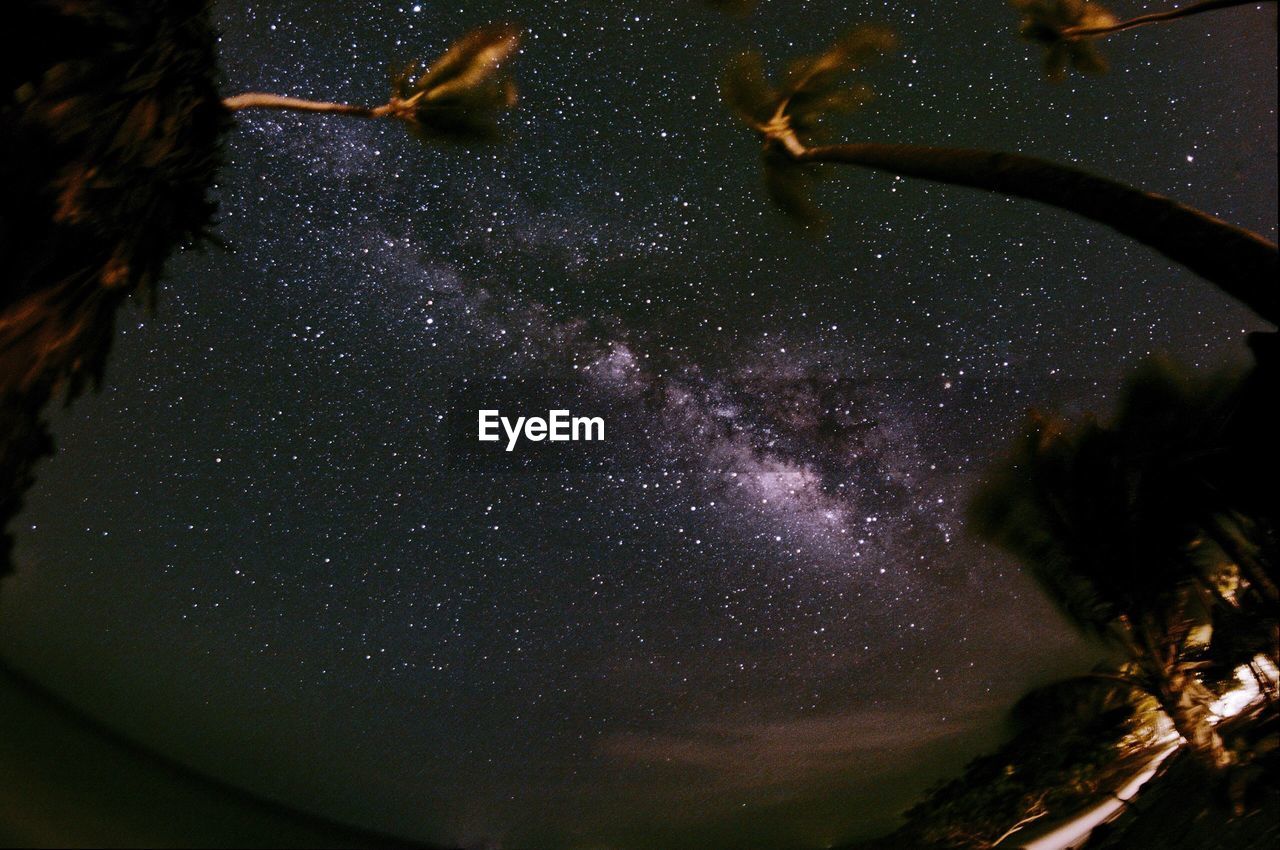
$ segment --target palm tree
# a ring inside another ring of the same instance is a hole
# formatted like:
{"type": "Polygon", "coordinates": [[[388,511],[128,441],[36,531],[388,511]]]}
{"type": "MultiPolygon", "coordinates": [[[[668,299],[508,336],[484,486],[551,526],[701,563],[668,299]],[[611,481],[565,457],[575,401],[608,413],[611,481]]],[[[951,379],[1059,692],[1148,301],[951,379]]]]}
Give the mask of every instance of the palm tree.
{"type": "Polygon", "coordinates": [[[20,4],[7,12],[5,35],[23,39],[5,67],[0,132],[6,155],[0,162],[0,251],[7,282],[0,293],[0,577],[8,570],[12,540],[4,529],[20,508],[39,460],[54,451],[43,413],[56,394],[70,401],[103,378],[117,311],[132,294],[153,305],[164,262],[177,247],[217,242],[211,232],[215,205],[208,194],[221,164],[221,143],[236,111],[258,108],[288,109],[398,120],[425,140],[481,140],[496,134],[495,116],[515,103],[515,88],[503,74],[519,43],[519,32],[507,24],[482,27],[463,36],[429,67],[408,66],[395,75],[388,103],[373,107],[323,103],[261,93],[247,93],[224,99],[217,90],[216,35],[210,23],[210,0],[55,0],[20,4]]]}
{"type": "Polygon", "coordinates": [[[504,74],[507,63],[517,50],[520,42],[519,30],[505,23],[477,28],[460,38],[437,60],[424,68],[416,62],[399,69],[393,76],[391,93],[387,103],[375,106],[315,101],[259,92],[248,92],[224,99],[223,104],[228,110],[275,109],[346,115],[365,118],[386,118],[403,122],[413,133],[427,140],[442,139],[472,140],[489,138],[497,134],[496,115],[515,105],[517,95],[514,83],[504,74]]]}
{"type": "Polygon", "coordinates": [[[1186,266],[1241,301],[1269,322],[1280,323],[1280,269],[1276,245],[1256,234],[1179,203],[1075,168],[1024,155],[992,151],[881,143],[815,144],[829,115],[858,107],[870,96],[865,86],[845,84],[847,76],[893,45],[893,35],[876,27],[859,27],[822,53],[793,62],[781,86],[770,85],[758,54],[744,54],[731,63],[723,76],[722,93],[735,114],[761,137],[766,188],[780,208],[808,224],[820,223],[822,217],[808,196],[821,164],[852,165],[1039,201],[1107,225],[1186,266]]]}
{"type": "Polygon", "coordinates": [[[1068,65],[1084,73],[1103,73],[1107,65],[1100,53],[1090,44],[1090,40],[1139,27],[1168,22],[1204,13],[1237,6],[1256,5],[1261,0],[1203,0],[1175,9],[1141,15],[1121,21],[1102,4],[1088,0],[1011,0],[1011,4],[1022,16],[1020,33],[1025,40],[1044,46],[1046,75],[1054,81],[1064,78],[1068,65]]]}
{"type": "MultiPolygon", "coordinates": [[[[1091,420],[1077,426],[1035,415],[1011,457],[997,469],[973,501],[972,525],[979,535],[1016,555],[1072,623],[1118,647],[1125,661],[1120,679],[1153,696],[1204,766],[1217,771],[1229,761],[1210,719],[1211,693],[1201,678],[1202,659],[1211,645],[1215,625],[1222,623],[1236,593],[1224,593],[1217,579],[1225,558],[1206,531],[1222,513],[1251,503],[1252,493],[1237,494],[1224,484],[1243,482],[1255,492],[1277,464],[1274,447],[1232,443],[1234,413],[1241,408],[1241,390],[1249,384],[1219,379],[1188,382],[1165,366],[1149,365],[1139,372],[1126,388],[1115,424],[1107,428],[1091,420]]],[[[1265,542],[1255,537],[1241,541],[1257,552],[1265,542]]],[[[1237,528],[1258,535],[1258,525],[1245,523],[1237,528]]],[[[1245,576],[1242,586],[1259,589],[1245,576]]],[[[1263,624],[1274,634],[1274,618],[1263,624]]]]}
{"type": "Polygon", "coordinates": [[[163,262],[178,245],[207,242],[215,206],[207,195],[221,161],[220,138],[231,123],[217,96],[215,42],[206,0],[83,0],[75,3],[19,3],[6,11],[6,36],[22,39],[21,48],[9,51],[0,110],[0,140],[6,153],[0,162],[0,262],[5,270],[5,285],[0,291],[0,576],[8,569],[11,539],[3,528],[19,509],[38,460],[54,450],[42,412],[56,393],[70,400],[101,378],[113,335],[115,312],[132,293],[151,301],[163,262]]]}

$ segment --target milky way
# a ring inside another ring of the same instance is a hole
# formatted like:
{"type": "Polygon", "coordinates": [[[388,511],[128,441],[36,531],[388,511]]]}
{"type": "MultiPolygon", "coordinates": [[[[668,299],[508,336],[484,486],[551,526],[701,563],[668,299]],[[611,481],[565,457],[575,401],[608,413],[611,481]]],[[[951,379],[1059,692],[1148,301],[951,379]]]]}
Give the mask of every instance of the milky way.
{"type": "Polygon", "coordinates": [[[893,25],[904,48],[867,76],[881,97],[850,123],[849,138],[1000,147],[1074,161],[1275,236],[1275,28],[1247,10],[1106,42],[1112,75],[1050,87],[1002,3],[767,3],[741,22],[692,3],[569,3],[534,6],[282,2],[218,7],[225,88],[376,103],[388,59],[434,54],[470,25],[517,18],[529,33],[515,72],[523,95],[507,144],[479,150],[425,149],[396,126],[331,117],[245,113],[229,140],[219,231],[230,248],[176,257],[156,317],[125,313],[105,388],[58,419],[60,455],[47,465],[20,528],[19,575],[4,589],[5,654],[125,734],[233,783],[342,820],[421,840],[511,846],[818,846],[887,828],[921,788],[998,739],[1001,713],[1026,687],[1094,661],[1013,565],[965,535],[965,498],[1030,406],[1104,410],[1126,370],[1158,350],[1201,365],[1242,358],[1247,313],[1191,274],[1097,226],[1034,205],[882,176],[846,173],[821,197],[834,222],[823,237],[798,237],[762,199],[755,146],[722,112],[714,81],[724,59],[753,44],[779,60],[817,47],[860,18],[893,25]],[[538,415],[555,406],[606,418],[607,442],[482,453],[467,437],[479,405],[538,415]]]}

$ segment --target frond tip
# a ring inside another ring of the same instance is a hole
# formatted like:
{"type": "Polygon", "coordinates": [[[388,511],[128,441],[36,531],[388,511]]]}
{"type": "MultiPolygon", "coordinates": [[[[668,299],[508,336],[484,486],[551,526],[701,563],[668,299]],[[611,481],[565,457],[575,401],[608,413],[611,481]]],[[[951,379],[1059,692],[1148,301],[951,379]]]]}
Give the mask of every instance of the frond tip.
{"type": "Polygon", "coordinates": [[[721,95],[728,107],[742,120],[754,126],[766,124],[776,110],[780,95],[768,82],[764,69],[763,60],[759,53],[748,52],[739,55],[730,61],[722,74],[720,87],[721,95]]]}
{"type": "Polygon", "coordinates": [[[777,208],[802,227],[814,231],[824,230],[828,220],[826,213],[812,200],[812,190],[822,175],[816,164],[798,162],[775,148],[764,152],[763,174],[766,192],[777,208]]]}
{"type": "Polygon", "coordinates": [[[800,109],[809,101],[825,99],[838,92],[845,78],[894,48],[897,39],[892,32],[882,27],[865,25],[854,28],[822,52],[797,59],[789,66],[787,84],[784,90],[788,98],[791,110],[800,109]]]}
{"type": "Polygon", "coordinates": [[[416,62],[403,67],[393,77],[389,113],[406,122],[411,131],[422,138],[470,141],[490,139],[498,135],[497,115],[516,105],[517,89],[507,74],[507,65],[520,46],[521,30],[509,24],[494,24],[472,30],[453,43],[436,61],[425,67],[416,62]]]}

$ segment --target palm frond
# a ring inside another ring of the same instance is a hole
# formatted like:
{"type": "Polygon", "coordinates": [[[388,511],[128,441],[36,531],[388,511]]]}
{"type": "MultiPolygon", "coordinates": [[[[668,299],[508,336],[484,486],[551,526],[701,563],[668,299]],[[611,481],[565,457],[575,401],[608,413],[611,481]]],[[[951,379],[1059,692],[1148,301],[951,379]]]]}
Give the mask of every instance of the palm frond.
{"type": "Polygon", "coordinates": [[[812,200],[813,189],[820,176],[819,170],[811,164],[798,163],[779,151],[766,152],[763,168],[764,184],[768,196],[781,211],[805,228],[820,229],[827,223],[827,216],[812,200]]]}
{"type": "Polygon", "coordinates": [[[739,55],[730,61],[722,75],[720,89],[724,101],[737,116],[748,123],[758,125],[767,122],[776,109],[779,101],[779,94],[767,81],[761,54],[754,52],[747,52],[739,55]]]}
{"type": "Polygon", "coordinates": [[[825,50],[793,61],[789,67],[784,92],[793,103],[807,99],[824,97],[837,89],[848,75],[862,68],[894,47],[897,39],[890,30],[878,26],[862,25],[851,30],[825,50]]]}
{"type": "Polygon", "coordinates": [[[510,24],[494,24],[472,30],[452,44],[436,61],[423,69],[419,62],[402,67],[392,76],[392,114],[404,120],[413,134],[425,139],[486,140],[498,134],[497,116],[517,102],[517,87],[507,75],[507,65],[520,46],[520,31],[510,24]]]}
{"type": "Polygon", "coordinates": [[[1108,64],[1104,56],[1092,42],[1078,40],[1068,43],[1068,51],[1072,67],[1083,74],[1098,75],[1106,73],[1108,69],[1108,64]]]}
{"type": "Polygon", "coordinates": [[[1070,67],[1084,74],[1102,74],[1107,70],[1107,64],[1099,51],[1089,41],[1070,35],[1073,30],[1110,26],[1118,20],[1104,5],[1090,0],[1011,0],[1011,5],[1021,15],[1019,33],[1024,40],[1040,46],[1044,51],[1044,70],[1046,77],[1052,81],[1061,81],[1070,67]]]}
{"type": "Polygon", "coordinates": [[[825,119],[835,114],[851,112],[871,100],[871,88],[848,77],[894,46],[895,37],[887,28],[860,25],[820,52],[798,58],[789,65],[782,85],[774,86],[768,80],[762,59],[758,53],[743,53],[729,62],[722,75],[720,89],[725,103],[735,115],[765,137],[764,156],[764,181],[767,194],[782,211],[808,228],[821,226],[826,218],[812,200],[812,188],[821,175],[820,167],[799,163],[779,147],[781,138],[789,134],[805,145],[821,135],[825,119]]]}

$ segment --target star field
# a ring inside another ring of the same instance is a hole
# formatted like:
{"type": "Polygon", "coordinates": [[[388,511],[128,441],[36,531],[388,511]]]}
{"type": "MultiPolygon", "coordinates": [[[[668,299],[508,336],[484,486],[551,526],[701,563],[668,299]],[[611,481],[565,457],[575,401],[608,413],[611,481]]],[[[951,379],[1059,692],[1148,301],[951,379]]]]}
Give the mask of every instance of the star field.
{"type": "Polygon", "coordinates": [[[865,75],[879,97],[850,120],[845,138],[1014,149],[1083,165],[1276,237],[1274,27],[1247,10],[1104,42],[1112,74],[1050,86],[1002,3],[767,3],[741,21],[690,3],[287,3],[218,4],[224,89],[380,103],[390,61],[436,54],[471,25],[516,19],[528,33],[514,72],[522,94],[507,144],[475,150],[423,147],[394,124],[249,111],[238,116],[218,192],[226,251],[188,252],[172,261],[157,316],[125,312],[105,388],[58,419],[59,455],[47,464],[20,528],[19,573],[6,588],[0,630],[8,654],[125,734],[235,784],[351,823],[427,842],[505,846],[822,846],[887,829],[921,789],[999,738],[1001,714],[1026,687],[1095,661],[1012,564],[965,535],[965,498],[1031,406],[1103,411],[1127,369],[1157,351],[1205,366],[1243,357],[1249,314],[1190,273],[1098,226],[1025,202],[854,170],[833,176],[819,195],[833,222],[821,237],[797,236],[764,199],[754,140],[732,124],[715,91],[720,66],[737,51],[757,46],[777,63],[821,46],[859,19],[891,25],[903,47],[865,75]],[[560,407],[606,419],[606,443],[484,453],[471,443],[477,406],[525,415],[560,407]]]}

